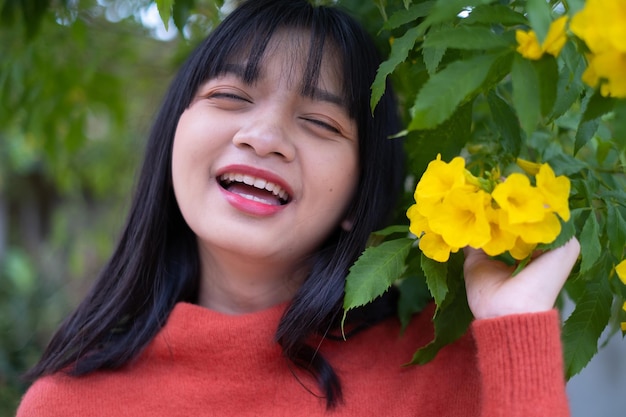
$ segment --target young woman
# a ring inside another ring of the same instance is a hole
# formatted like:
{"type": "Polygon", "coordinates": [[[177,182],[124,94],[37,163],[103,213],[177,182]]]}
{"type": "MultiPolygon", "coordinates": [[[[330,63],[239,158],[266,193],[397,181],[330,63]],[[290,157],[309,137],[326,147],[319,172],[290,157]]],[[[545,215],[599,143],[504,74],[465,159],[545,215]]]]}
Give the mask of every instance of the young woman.
{"type": "Polygon", "coordinates": [[[373,114],[369,107],[369,89],[380,61],[366,32],[346,14],[334,8],[314,7],[303,0],[250,0],[232,13],[189,58],[171,85],[150,136],[134,202],[117,248],[87,297],[58,330],[39,363],[28,374],[37,379],[23,399],[17,416],[125,416],[252,415],[275,416],[345,415],[442,416],[567,416],[558,317],[552,306],[579,252],[576,240],[536,258],[523,272],[510,279],[510,270],[477,251],[467,249],[465,269],[468,300],[476,319],[468,335],[446,348],[427,366],[403,367],[415,349],[432,338],[432,308],[418,316],[400,337],[393,292],[350,316],[351,337],[337,337],[345,275],[364,247],[369,234],[388,220],[403,179],[401,144],[386,138],[400,129],[390,87],[373,114]]]}

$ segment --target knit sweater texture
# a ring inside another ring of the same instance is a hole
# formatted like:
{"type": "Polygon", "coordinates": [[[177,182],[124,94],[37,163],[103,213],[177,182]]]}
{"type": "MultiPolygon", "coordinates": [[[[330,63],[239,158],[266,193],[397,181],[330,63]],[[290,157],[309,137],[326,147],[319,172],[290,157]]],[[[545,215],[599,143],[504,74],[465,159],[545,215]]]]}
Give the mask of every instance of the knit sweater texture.
{"type": "Polygon", "coordinates": [[[569,417],[563,370],[559,317],[556,311],[473,321],[468,334],[440,351],[434,360],[424,365],[405,366],[417,348],[428,343],[433,335],[431,307],[416,317],[401,336],[399,322],[393,317],[343,341],[324,339],[318,348],[339,374],[343,390],[343,403],[328,411],[314,379],[296,368],[285,359],[273,336],[285,307],[281,305],[256,313],[233,316],[223,314],[190,304],[180,303],[175,306],[165,326],[137,359],[119,370],[99,371],[78,378],[60,373],[38,379],[26,393],[18,410],[17,417],[124,416],[322,416],[521,417],[569,417]]]}

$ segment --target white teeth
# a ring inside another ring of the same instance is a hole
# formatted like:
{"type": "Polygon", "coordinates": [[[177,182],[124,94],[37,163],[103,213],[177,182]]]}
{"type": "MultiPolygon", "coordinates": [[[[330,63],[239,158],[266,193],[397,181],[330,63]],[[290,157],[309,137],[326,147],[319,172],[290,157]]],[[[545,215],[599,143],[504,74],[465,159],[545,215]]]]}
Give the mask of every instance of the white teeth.
{"type": "Polygon", "coordinates": [[[220,176],[220,180],[226,182],[230,183],[235,182],[240,182],[254,187],[260,189],[264,189],[272,193],[283,201],[287,201],[289,197],[288,193],[278,185],[274,183],[265,180],[261,178],[257,178],[250,175],[246,175],[238,173],[225,173],[220,176]]]}

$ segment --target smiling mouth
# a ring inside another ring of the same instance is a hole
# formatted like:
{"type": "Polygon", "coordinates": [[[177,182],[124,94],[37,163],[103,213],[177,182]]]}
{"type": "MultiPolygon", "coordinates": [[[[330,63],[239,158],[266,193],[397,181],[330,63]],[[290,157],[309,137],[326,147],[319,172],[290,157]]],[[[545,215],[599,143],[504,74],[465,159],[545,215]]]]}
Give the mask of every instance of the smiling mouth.
{"type": "Polygon", "coordinates": [[[290,202],[290,195],[280,186],[267,180],[249,175],[228,172],[223,174],[219,177],[219,182],[222,187],[230,192],[234,193],[251,200],[272,205],[284,205],[290,202]]]}

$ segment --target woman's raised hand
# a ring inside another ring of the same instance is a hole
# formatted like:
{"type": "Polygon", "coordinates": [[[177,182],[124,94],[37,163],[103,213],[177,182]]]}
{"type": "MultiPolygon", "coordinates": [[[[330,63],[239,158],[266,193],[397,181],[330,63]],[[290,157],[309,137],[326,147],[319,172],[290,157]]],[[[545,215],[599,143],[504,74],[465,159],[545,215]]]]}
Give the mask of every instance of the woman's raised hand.
{"type": "Polygon", "coordinates": [[[476,319],[492,318],[512,314],[518,314],[545,311],[552,309],[557,297],[573,267],[580,251],[580,246],[576,238],[572,238],[565,245],[538,255],[516,275],[511,276],[515,268],[491,258],[482,251],[470,248],[464,248],[465,255],[464,272],[469,306],[476,319]]]}

